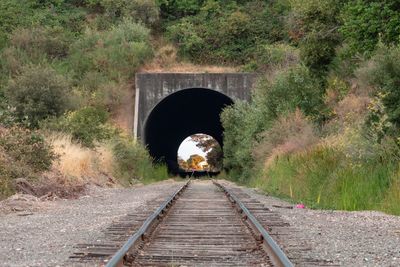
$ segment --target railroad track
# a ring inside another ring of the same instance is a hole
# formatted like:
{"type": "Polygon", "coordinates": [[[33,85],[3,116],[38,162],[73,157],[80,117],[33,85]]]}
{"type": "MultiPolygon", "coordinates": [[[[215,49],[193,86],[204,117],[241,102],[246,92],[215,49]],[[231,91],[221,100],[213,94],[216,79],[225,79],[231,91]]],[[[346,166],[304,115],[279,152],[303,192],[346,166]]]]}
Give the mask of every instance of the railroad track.
{"type": "MultiPolygon", "coordinates": [[[[245,205],[238,199],[236,195],[222,185],[212,181],[189,181],[173,194],[143,222],[142,226],[130,236],[128,240],[112,257],[105,260],[107,267],[128,265],[133,266],[293,266],[288,259],[245,205]]],[[[82,253],[82,255],[94,257],[104,255],[115,249],[115,243],[112,248],[100,247],[90,253],[82,253]]],[[[247,203],[251,209],[259,212],[264,208],[252,203],[247,203]]]]}
{"type": "Polygon", "coordinates": [[[117,266],[127,264],[135,266],[149,265],[154,266],[269,266],[291,266],[291,262],[280,263],[275,252],[280,250],[272,239],[279,243],[292,263],[296,266],[302,267],[321,266],[340,266],[329,260],[325,260],[313,252],[313,244],[306,239],[299,239],[295,229],[282,219],[278,212],[272,211],[265,205],[249,194],[244,189],[222,181],[218,183],[197,180],[190,183],[181,183],[178,188],[165,190],[156,198],[146,203],[129,214],[112,223],[105,230],[103,236],[99,236],[95,242],[75,245],[76,250],[65,266],[117,266]]]}

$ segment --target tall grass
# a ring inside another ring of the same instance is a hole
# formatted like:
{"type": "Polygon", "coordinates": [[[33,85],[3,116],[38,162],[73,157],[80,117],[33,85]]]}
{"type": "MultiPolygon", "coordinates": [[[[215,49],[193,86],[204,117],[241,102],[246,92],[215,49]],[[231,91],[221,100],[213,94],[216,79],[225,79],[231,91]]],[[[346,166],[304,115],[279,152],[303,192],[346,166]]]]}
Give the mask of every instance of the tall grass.
{"type": "Polygon", "coordinates": [[[163,180],[169,177],[166,166],[161,164],[154,164],[147,151],[143,146],[127,138],[120,138],[111,142],[105,143],[96,143],[96,146],[92,148],[85,147],[74,141],[70,135],[62,134],[53,134],[48,138],[51,143],[54,151],[59,156],[58,160],[53,162],[53,168],[69,180],[77,183],[94,182],[101,184],[107,183],[107,177],[113,177],[122,185],[127,186],[131,184],[136,180],[146,184],[163,180]]]}
{"type": "Polygon", "coordinates": [[[71,135],[63,134],[51,134],[48,138],[49,142],[52,144],[53,150],[58,156],[59,158],[53,162],[53,169],[59,172],[65,178],[78,183],[94,181],[99,184],[107,182],[103,175],[112,176],[114,168],[114,159],[110,144],[105,143],[99,144],[94,148],[87,148],[76,142],[74,142],[71,135]]]}
{"type": "Polygon", "coordinates": [[[161,164],[154,164],[153,161],[145,147],[135,141],[131,138],[119,138],[114,141],[113,147],[113,151],[115,162],[114,174],[122,183],[127,185],[136,181],[139,181],[143,183],[148,183],[156,181],[160,181],[169,178],[166,166],[161,164]]]}
{"type": "Polygon", "coordinates": [[[306,203],[309,207],[346,210],[379,210],[395,214],[400,214],[399,164],[395,163],[384,163],[377,161],[372,161],[355,163],[347,159],[343,153],[338,150],[323,145],[319,145],[304,152],[278,157],[263,174],[250,179],[249,184],[272,194],[293,199],[294,201],[306,203]]]}

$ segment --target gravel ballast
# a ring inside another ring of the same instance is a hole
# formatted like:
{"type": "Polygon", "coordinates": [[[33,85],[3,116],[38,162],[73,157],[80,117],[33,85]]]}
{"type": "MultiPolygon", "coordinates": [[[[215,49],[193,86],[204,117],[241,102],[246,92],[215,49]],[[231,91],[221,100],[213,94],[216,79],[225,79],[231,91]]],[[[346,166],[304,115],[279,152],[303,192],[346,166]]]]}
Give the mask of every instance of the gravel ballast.
{"type": "Polygon", "coordinates": [[[267,196],[255,190],[241,187],[252,197],[264,204],[271,210],[279,214],[284,221],[289,223],[292,230],[288,239],[293,240],[301,240],[309,246],[310,250],[305,251],[305,257],[310,258],[324,260],[335,265],[346,266],[400,266],[400,217],[385,214],[381,212],[373,211],[338,211],[316,210],[296,208],[294,205],[271,196],[267,196]],[[292,209],[286,207],[293,207],[292,209]]]}
{"type": "Polygon", "coordinates": [[[36,201],[29,197],[25,202],[31,203],[22,208],[18,205],[15,213],[4,212],[5,208],[0,206],[0,221],[0,266],[61,266],[68,265],[67,260],[75,250],[73,246],[79,243],[97,242],[103,236],[101,231],[120,218],[151,201],[167,194],[172,194],[183,183],[170,181],[166,181],[156,184],[127,189],[118,189],[91,187],[86,195],[74,200],[36,201]]]}
{"type": "MultiPolygon", "coordinates": [[[[104,237],[102,231],[108,226],[134,210],[145,206],[147,202],[151,202],[174,192],[183,182],[166,181],[156,184],[127,189],[110,189],[91,187],[86,195],[74,200],[39,201],[33,197],[22,196],[24,205],[15,205],[15,211],[11,212],[4,207],[10,204],[6,202],[0,203],[0,266],[68,266],[68,258],[75,250],[73,246],[80,243],[86,243],[97,242],[104,237]]],[[[288,240],[299,240],[303,243],[307,243],[308,249],[304,251],[306,257],[323,260],[342,266],[400,266],[400,217],[373,211],[352,212],[286,208],[294,205],[276,198],[264,195],[252,189],[241,188],[247,193],[281,216],[282,220],[290,224],[290,231],[288,240]]]]}

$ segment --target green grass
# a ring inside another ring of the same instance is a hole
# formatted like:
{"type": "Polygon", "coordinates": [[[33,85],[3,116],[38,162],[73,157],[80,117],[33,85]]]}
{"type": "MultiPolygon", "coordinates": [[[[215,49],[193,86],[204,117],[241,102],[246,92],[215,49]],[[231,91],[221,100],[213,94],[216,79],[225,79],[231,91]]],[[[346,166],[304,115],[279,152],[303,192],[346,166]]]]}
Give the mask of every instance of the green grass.
{"type": "Polygon", "coordinates": [[[170,176],[168,173],[168,170],[166,165],[164,164],[158,164],[154,165],[143,172],[143,177],[140,181],[144,184],[148,184],[165,180],[171,177],[170,176]]]}
{"type": "Polygon", "coordinates": [[[266,192],[286,199],[288,198],[296,202],[301,202],[312,208],[347,210],[378,210],[393,214],[400,215],[400,175],[398,163],[383,163],[375,161],[354,163],[338,151],[324,147],[319,147],[303,153],[279,157],[266,171],[254,176],[245,183],[250,186],[259,188],[266,192]]]}

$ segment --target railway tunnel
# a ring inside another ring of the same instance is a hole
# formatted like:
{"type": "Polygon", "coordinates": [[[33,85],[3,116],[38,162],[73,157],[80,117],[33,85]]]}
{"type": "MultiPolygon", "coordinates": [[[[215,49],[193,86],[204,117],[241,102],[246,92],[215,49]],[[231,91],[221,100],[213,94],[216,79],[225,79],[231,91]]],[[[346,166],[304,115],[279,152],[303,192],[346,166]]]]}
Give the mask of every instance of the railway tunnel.
{"type": "Polygon", "coordinates": [[[179,146],[185,138],[193,134],[200,133],[206,134],[211,136],[223,147],[223,128],[220,119],[220,114],[225,107],[233,104],[233,100],[228,96],[220,92],[211,89],[201,88],[188,88],[172,93],[160,101],[151,111],[145,121],[143,135],[143,141],[147,146],[151,156],[157,161],[166,163],[170,172],[176,175],[179,171],[177,159],[177,154],[179,146]]]}

